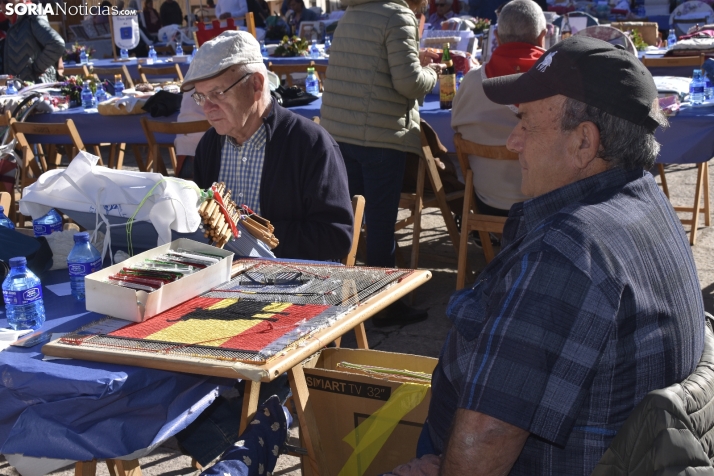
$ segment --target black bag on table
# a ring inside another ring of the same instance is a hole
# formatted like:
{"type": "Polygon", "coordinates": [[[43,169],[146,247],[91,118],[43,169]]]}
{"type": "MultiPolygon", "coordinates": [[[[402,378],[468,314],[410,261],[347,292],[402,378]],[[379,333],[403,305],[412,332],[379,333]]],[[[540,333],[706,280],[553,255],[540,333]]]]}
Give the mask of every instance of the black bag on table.
{"type": "Polygon", "coordinates": [[[280,105],[287,108],[306,105],[318,99],[318,97],[308,93],[296,86],[286,88],[281,85],[276,89],[270,92],[271,94],[280,105]]]}
{"type": "MultiPolygon", "coordinates": [[[[52,256],[52,252],[48,243],[44,237],[35,238],[4,227],[0,227],[0,262],[8,263],[11,258],[22,256],[26,257],[28,267],[35,275],[40,276],[50,269],[53,263],[52,256]]],[[[2,270],[6,275],[5,267],[0,265],[0,275],[3,275],[2,270]]]]}

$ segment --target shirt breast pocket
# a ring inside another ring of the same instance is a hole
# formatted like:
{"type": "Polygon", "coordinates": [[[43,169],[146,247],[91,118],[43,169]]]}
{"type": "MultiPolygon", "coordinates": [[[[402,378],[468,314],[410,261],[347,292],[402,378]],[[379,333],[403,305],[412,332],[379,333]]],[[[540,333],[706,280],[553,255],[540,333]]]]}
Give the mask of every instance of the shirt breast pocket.
{"type": "Polygon", "coordinates": [[[447,316],[452,322],[457,331],[468,341],[475,339],[480,334],[487,319],[488,291],[487,280],[481,280],[472,288],[459,291],[454,294],[451,299],[447,308],[447,316]]]}

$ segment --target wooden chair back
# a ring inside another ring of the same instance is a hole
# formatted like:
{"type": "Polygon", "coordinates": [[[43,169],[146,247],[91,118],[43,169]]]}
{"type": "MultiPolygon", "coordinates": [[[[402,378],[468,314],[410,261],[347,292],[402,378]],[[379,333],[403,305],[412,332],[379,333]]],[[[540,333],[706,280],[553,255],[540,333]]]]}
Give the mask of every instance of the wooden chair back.
{"type": "Polygon", "coordinates": [[[9,213],[11,208],[12,201],[12,197],[10,193],[3,191],[1,192],[0,193],[0,206],[4,207],[5,212],[5,214],[7,217],[9,213]]]}
{"type": "Polygon", "coordinates": [[[150,120],[144,117],[141,120],[143,130],[146,136],[149,149],[149,156],[146,170],[152,170],[168,176],[168,172],[159,153],[159,147],[163,146],[168,148],[174,174],[177,168],[177,159],[172,138],[170,142],[158,142],[155,134],[167,134],[174,135],[178,134],[201,133],[207,131],[211,126],[207,120],[187,122],[163,122],[150,120]]]}
{"type": "Polygon", "coordinates": [[[91,72],[100,79],[109,79],[112,83],[116,74],[120,74],[126,88],[134,88],[134,84],[126,66],[127,65],[122,65],[114,67],[94,67],[91,72]]]}
{"type": "Polygon", "coordinates": [[[142,82],[149,82],[146,75],[165,78],[169,77],[172,78],[176,78],[183,83],[184,78],[178,64],[172,64],[174,65],[160,66],[152,66],[138,65],[138,71],[142,82]]]}
{"type": "Polygon", "coordinates": [[[666,57],[658,58],[648,58],[646,57],[641,60],[646,67],[688,67],[701,68],[704,58],[704,57],[700,55],[698,56],[666,57]]]}
{"type": "Polygon", "coordinates": [[[654,22],[626,22],[614,22],[609,25],[624,32],[633,31],[638,31],[642,37],[643,41],[649,45],[654,46],[658,44],[659,36],[658,23],[654,22]]]}
{"type": "Polygon", "coordinates": [[[480,214],[475,203],[475,194],[473,186],[473,172],[470,167],[468,156],[473,155],[495,160],[518,160],[518,154],[510,151],[504,146],[491,146],[475,143],[464,139],[460,133],[455,133],[454,140],[457,155],[465,180],[464,203],[462,214],[462,220],[458,261],[457,284],[456,289],[464,288],[467,271],[467,244],[469,233],[476,230],[480,237],[486,262],[490,262],[495,256],[489,233],[501,233],[507,217],[480,214]]]}
{"type": "Polygon", "coordinates": [[[307,74],[307,67],[313,67],[319,83],[322,85],[322,80],[320,75],[320,71],[326,71],[328,66],[320,65],[316,65],[313,60],[308,63],[276,65],[271,62],[268,63],[268,69],[280,77],[281,82],[284,75],[288,87],[298,86],[305,90],[305,84],[301,83],[293,78],[293,74],[307,74]]]}
{"type": "Polygon", "coordinates": [[[66,76],[70,76],[72,75],[84,77],[91,76],[87,65],[79,65],[77,66],[64,66],[63,75],[66,76]]]}
{"type": "Polygon", "coordinates": [[[225,31],[236,30],[236,26],[235,21],[245,21],[247,31],[257,39],[257,34],[255,24],[254,14],[252,12],[248,12],[244,17],[228,18],[226,21],[226,26],[222,28],[220,20],[213,20],[211,23],[211,28],[207,28],[207,24],[202,22],[196,23],[197,29],[194,33],[194,38],[196,45],[200,47],[204,43],[216,37],[225,31]]]}
{"type": "Polygon", "coordinates": [[[358,247],[364,213],[365,201],[364,197],[360,195],[356,195],[352,197],[352,206],[354,218],[353,225],[353,233],[351,249],[346,257],[342,259],[342,264],[349,266],[354,266],[358,247]]]}

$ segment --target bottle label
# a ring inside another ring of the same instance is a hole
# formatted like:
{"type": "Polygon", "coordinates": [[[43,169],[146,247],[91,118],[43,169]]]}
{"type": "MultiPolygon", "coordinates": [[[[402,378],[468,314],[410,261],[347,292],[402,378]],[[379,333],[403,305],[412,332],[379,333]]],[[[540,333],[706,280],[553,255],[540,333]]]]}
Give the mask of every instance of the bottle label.
{"type": "Polygon", "coordinates": [[[455,83],[455,75],[451,74],[452,75],[444,75],[440,76],[440,101],[453,101],[455,94],[456,90],[455,83]]]}
{"type": "Polygon", "coordinates": [[[68,266],[70,276],[85,276],[93,273],[100,270],[102,262],[100,258],[95,261],[90,263],[69,263],[68,266]]]}
{"type": "Polygon", "coordinates": [[[42,299],[42,290],[40,286],[36,286],[28,289],[17,291],[11,291],[3,290],[3,297],[6,304],[13,305],[22,305],[31,303],[42,299]]]}
{"type": "Polygon", "coordinates": [[[33,224],[34,236],[37,237],[42,236],[49,235],[54,232],[62,231],[62,222],[52,224],[33,224]]]}

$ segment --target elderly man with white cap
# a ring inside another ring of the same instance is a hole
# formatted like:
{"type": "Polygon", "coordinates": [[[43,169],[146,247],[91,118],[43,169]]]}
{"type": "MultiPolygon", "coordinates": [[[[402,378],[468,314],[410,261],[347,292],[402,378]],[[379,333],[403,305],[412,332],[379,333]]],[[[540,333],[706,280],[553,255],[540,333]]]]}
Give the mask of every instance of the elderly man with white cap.
{"type": "Polygon", "coordinates": [[[203,189],[218,181],[225,182],[235,201],[271,221],[280,244],[274,251],[277,257],[322,260],[338,260],[347,255],[351,245],[353,217],[344,163],[338,146],[329,134],[318,125],[282,107],[272,100],[259,44],[253,36],[243,31],[227,31],[199,47],[181,88],[184,92],[196,89],[192,96],[212,126],[198,144],[194,164],[194,181],[203,189]]]}

